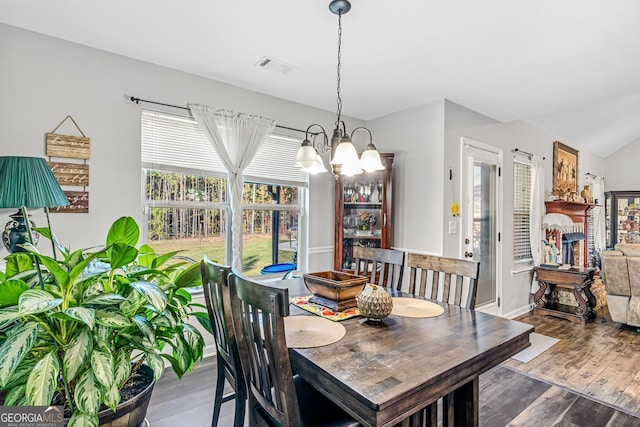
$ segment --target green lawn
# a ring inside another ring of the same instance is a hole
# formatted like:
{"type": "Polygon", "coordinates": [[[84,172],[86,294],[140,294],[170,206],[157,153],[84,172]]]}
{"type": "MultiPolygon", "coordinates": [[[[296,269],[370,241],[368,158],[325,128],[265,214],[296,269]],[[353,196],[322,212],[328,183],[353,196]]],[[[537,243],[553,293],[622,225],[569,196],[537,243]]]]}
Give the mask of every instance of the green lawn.
{"type": "MultiPolygon", "coordinates": [[[[223,237],[201,239],[197,238],[154,241],[147,243],[158,253],[164,253],[172,251],[180,250],[180,255],[189,257],[199,262],[206,254],[211,260],[224,263],[225,259],[225,243],[223,237]]],[[[252,236],[245,236],[243,246],[243,273],[248,276],[260,275],[260,271],[264,266],[272,264],[271,251],[271,234],[261,234],[252,236]]],[[[280,249],[278,263],[293,262],[294,251],[281,251],[280,249]]],[[[289,248],[289,240],[287,236],[283,236],[280,240],[284,247],[289,248]]]]}

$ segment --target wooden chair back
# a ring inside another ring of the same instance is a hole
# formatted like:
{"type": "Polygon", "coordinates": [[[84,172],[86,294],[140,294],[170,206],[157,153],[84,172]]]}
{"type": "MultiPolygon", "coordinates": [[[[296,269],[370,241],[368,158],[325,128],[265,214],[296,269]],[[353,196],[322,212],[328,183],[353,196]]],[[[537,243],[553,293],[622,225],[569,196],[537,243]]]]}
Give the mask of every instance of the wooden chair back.
{"type": "Polygon", "coordinates": [[[369,282],[381,286],[400,290],[402,283],[404,268],[404,252],[391,249],[374,248],[355,246],[353,248],[353,259],[352,266],[356,275],[370,276],[369,282]]]}
{"type": "Polygon", "coordinates": [[[244,422],[244,412],[246,396],[246,390],[233,324],[231,308],[231,298],[228,283],[228,277],[231,272],[230,267],[215,263],[205,256],[201,262],[201,271],[204,295],[216,347],[216,353],[218,373],[212,425],[216,425],[219,417],[221,404],[235,398],[236,400],[235,426],[241,426],[244,422]],[[223,397],[224,382],[225,377],[235,392],[223,397]]]}
{"type": "Polygon", "coordinates": [[[407,265],[410,269],[409,288],[407,292],[434,300],[444,302],[470,309],[475,308],[480,262],[470,260],[441,257],[411,253],[407,253],[407,265]]]}
{"type": "Polygon", "coordinates": [[[301,426],[301,421],[298,403],[284,330],[284,317],[289,315],[288,288],[278,288],[259,283],[234,272],[229,278],[233,319],[242,364],[248,389],[249,407],[249,425],[268,425],[274,422],[282,426],[301,426]]]}

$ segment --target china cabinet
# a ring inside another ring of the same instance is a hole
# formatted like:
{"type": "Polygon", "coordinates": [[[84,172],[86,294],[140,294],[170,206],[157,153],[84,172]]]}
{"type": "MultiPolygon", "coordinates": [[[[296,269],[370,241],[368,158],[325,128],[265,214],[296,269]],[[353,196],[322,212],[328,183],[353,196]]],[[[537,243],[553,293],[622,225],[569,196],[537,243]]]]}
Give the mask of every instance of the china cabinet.
{"type": "Polygon", "coordinates": [[[386,169],[380,171],[368,172],[353,176],[337,175],[335,182],[335,219],[334,270],[351,270],[353,246],[358,246],[382,248],[390,248],[391,244],[392,216],[392,169],[394,157],[394,153],[380,153],[381,160],[386,169]]]}
{"type": "Polygon", "coordinates": [[[640,191],[610,191],[605,193],[605,208],[607,248],[612,249],[618,243],[627,243],[625,242],[638,243],[640,236],[640,191]]]}

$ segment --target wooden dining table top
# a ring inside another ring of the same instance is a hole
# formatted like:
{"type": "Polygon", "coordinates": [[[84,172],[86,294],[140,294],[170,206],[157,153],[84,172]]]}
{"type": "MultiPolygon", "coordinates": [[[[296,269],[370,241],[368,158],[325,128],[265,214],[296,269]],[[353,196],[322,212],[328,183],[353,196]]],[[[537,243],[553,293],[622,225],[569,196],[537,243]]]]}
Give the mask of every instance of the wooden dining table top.
{"type": "MultiPolygon", "coordinates": [[[[376,426],[393,425],[449,393],[529,346],[529,335],[534,329],[531,325],[480,312],[438,302],[444,309],[443,315],[426,318],[411,318],[392,315],[379,322],[365,321],[361,318],[353,318],[340,322],[346,329],[346,335],[335,343],[319,347],[289,349],[292,369],[365,425],[376,426]]],[[[289,297],[309,295],[302,278],[278,281],[289,290],[289,297]]],[[[313,315],[294,306],[290,306],[290,315],[313,315]]],[[[389,290],[392,296],[413,297],[405,293],[389,290]]]]}

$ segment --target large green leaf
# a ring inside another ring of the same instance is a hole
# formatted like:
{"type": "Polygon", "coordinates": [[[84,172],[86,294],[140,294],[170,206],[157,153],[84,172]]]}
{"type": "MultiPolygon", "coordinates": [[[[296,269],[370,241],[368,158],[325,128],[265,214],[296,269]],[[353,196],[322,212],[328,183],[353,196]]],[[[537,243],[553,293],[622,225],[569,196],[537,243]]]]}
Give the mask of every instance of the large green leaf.
{"type": "Polygon", "coordinates": [[[24,398],[25,394],[26,384],[22,384],[15,387],[9,389],[6,395],[4,403],[5,406],[15,406],[18,402],[24,398]]]}
{"type": "Polygon", "coordinates": [[[75,411],[66,427],[99,427],[99,419],[97,415],[90,415],[79,411],[75,411]]]}
{"type": "Polygon", "coordinates": [[[31,350],[36,340],[38,331],[38,324],[35,322],[29,322],[17,328],[14,334],[13,334],[6,339],[0,348],[0,388],[4,388],[18,366],[24,358],[31,350]]]}
{"type": "Polygon", "coordinates": [[[117,242],[121,242],[133,246],[135,246],[138,242],[140,234],[140,230],[135,220],[131,217],[121,217],[113,223],[107,235],[106,244],[111,245],[117,242]]]}
{"type": "Polygon", "coordinates": [[[198,360],[202,359],[205,342],[203,337],[199,331],[194,327],[188,324],[184,324],[184,329],[187,334],[187,342],[189,345],[194,360],[198,360]]]}
{"type": "Polygon", "coordinates": [[[88,326],[91,329],[93,329],[95,321],[94,309],[90,308],[82,307],[71,307],[60,312],[57,312],[51,315],[51,316],[55,318],[59,318],[81,322],[88,326]]]}
{"type": "Polygon", "coordinates": [[[138,260],[138,264],[143,267],[151,268],[153,260],[156,258],[156,254],[152,247],[144,243],[139,249],[138,260]]]}
{"type": "Polygon", "coordinates": [[[33,258],[28,254],[24,252],[16,252],[11,254],[5,258],[6,264],[5,271],[7,277],[12,277],[20,273],[27,271],[33,270],[33,258]]]}
{"type": "Polygon", "coordinates": [[[120,388],[126,381],[130,376],[132,367],[131,363],[130,352],[121,348],[118,352],[115,358],[114,367],[114,385],[120,388]]]}
{"type": "Polygon", "coordinates": [[[32,289],[25,291],[20,295],[18,307],[19,314],[24,316],[38,313],[45,312],[56,307],[62,303],[62,299],[53,297],[49,292],[38,289],[32,289]]]}
{"type": "Polygon", "coordinates": [[[141,281],[138,281],[131,283],[131,286],[146,299],[149,303],[155,307],[158,312],[162,312],[165,308],[167,303],[167,298],[163,291],[155,283],[149,282],[141,281]]]}
{"type": "Polygon", "coordinates": [[[189,287],[202,286],[202,279],[200,266],[199,264],[195,264],[188,267],[179,274],[176,278],[174,282],[177,288],[189,287]]]}
{"type": "Polygon", "coordinates": [[[104,293],[104,294],[92,296],[84,301],[85,304],[90,305],[114,305],[126,300],[122,295],[115,293],[104,293]]]}
{"type": "Polygon", "coordinates": [[[91,364],[96,380],[107,390],[111,387],[114,381],[114,362],[113,355],[108,352],[95,349],[94,350],[91,355],[91,364]]]}
{"type": "Polygon", "coordinates": [[[165,366],[164,368],[164,363],[161,357],[156,353],[148,350],[145,354],[145,358],[147,363],[154,373],[154,377],[156,381],[160,379],[164,372],[165,366]]]}
{"type": "Polygon", "coordinates": [[[132,262],[136,259],[138,255],[138,251],[135,246],[129,245],[125,243],[120,242],[116,242],[111,246],[107,252],[112,270],[126,265],[132,262]]]}
{"type": "Polygon", "coordinates": [[[69,254],[69,250],[60,243],[55,235],[51,232],[50,228],[46,227],[35,227],[34,229],[43,236],[53,242],[55,246],[65,257],[69,254]]]}
{"type": "Polygon", "coordinates": [[[137,325],[140,331],[150,342],[154,348],[156,344],[156,341],[154,329],[152,323],[144,317],[137,315],[132,318],[133,322],[137,325]]]}
{"type": "Polygon", "coordinates": [[[33,406],[46,406],[50,405],[56,388],[58,374],[60,369],[58,360],[54,352],[50,352],[38,361],[29,376],[27,381],[25,395],[27,404],[33,406]]]}
{"type": "Polygon", "coordinates": [[[176,338],[174,347],[173,356],[177,359],[180,366],[182,372],[188,372],[192,358],[191,351],[188,344],[182,335],[178,335],[176,338]]]}
{"type": "Polygon", "coordinates": [[[118,328],[125,327],[130,325],[130,321],[127,317],[123,315],[121,311],[113,308],[100,308],[95,310],[95,319],[96,323],[109,327],[114,327],[118,328]]]}
{"type": "Polygon", "coordinates": [[[1,330],[12,324],[16,320],[22,316],[18,313],[18,306],[13,306],[11,307],[7,307],[0,310],[0,330],[1,330]]]}
{"type": "Polygon", "coordinates": [[[173,251],[162,255],[158,256],[153,260],[151,264],[151,268],[156,269],[160,267],[176,255],[182,251],[173,251]]]}
{"type": "Polygon", "coordinates": [[[12,388],[17,386],[26,384],[28,377],[36,362],[35,360],[23,360],[23,361],[14,372],[8,381],[6,387],[8,389],[12,388]]]}
{"type": "Polygon", "coordinates": [[[106,406],[110,408],[115,412],[117,407],[121,400],[121,396],[118,387],[113,383],[112,386],[106,389],[103,395],[103,402],[106,406]]]}
{"type": "Polygon", "coordinates": [[[211,334],[213,334],[213,330],[212,327],[208,313],[200,312],[191,313],[191,317],[193,315],[204,328],[205,330],[211,334]]]}
{"type": "Polygon", "coordinates": [[[79,281],[83,281],[96,276],[109,272],[111,269],[111,265],[108,263],[99,260],[93,259],[81,272],[77,279],[79,281]]]}
{"type": "Polygon", "coordinates": [[[46,267],[49,272],[53,275],[60,287],[63,291],[68,289],[70,281],[68,272],[59,265],[57,261],[50,257],[39,253],[34,253],[38,258],[39,262],[46,267]]]}
{"type": "Polygon", "coordinates": [[[89,368],[81,375],[76,385],[74,392],[74,399],[78,410],[93,415],[97,414],[102,400],[102,393],[100,387],[100,385],[96,379],[93,370],[89,368]]]}
{"type": "Polygon", "coordinates": [[[18,305],[19,295],[30,287],[24,281],[20,280],[8,280],[0,283],[0,307],[4,307],[18,305]]]}
{"type": "Polygon", "coordinates": [[[93,350],[93,336],[91,332],[88,328],[79,328],[77,332],[71,340],[63,358],[63,374],[66,381],[70,382],[75,379],[83,368],[89,362],[91,354],[93,350]]]}

